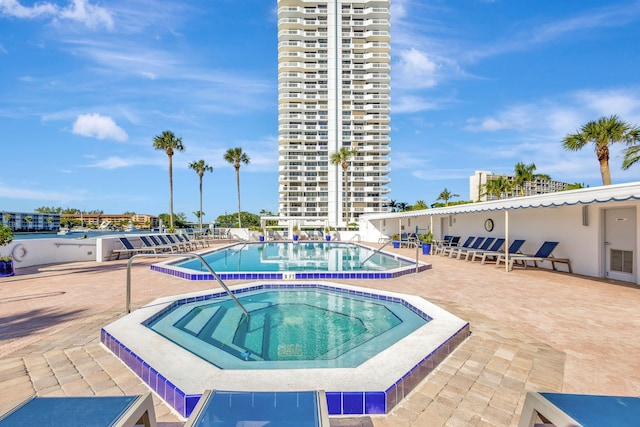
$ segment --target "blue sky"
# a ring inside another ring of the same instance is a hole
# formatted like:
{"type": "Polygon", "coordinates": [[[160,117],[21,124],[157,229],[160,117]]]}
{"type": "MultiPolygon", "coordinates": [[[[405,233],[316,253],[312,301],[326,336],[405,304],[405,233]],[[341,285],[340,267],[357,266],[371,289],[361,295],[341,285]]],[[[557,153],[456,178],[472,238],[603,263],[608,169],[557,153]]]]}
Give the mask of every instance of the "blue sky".
{"type": "MultiPolygon", "coordinates": [[[[221,158],[228,148],[242,147],[252,160],[240,170],[243,211],[278,210],[277,113],[277,2],[264,0],[227,0],[205,1],[96,0],[54,1],[0,0],[0,128],[2,132],[2,166],[0,170],[0,210],[30,211],[41,206],[58,206],[118,213],[132,211],[157,215],[169,211],[167,155],[152,148],[153,137],[168,129],[182,137],[186,150],[174,156],[174,210],[193,220],[199,207],[198,176],[187,164],[202,158],[215,169],[203,177],[205,221],[236,210],[235,170],[221,158]]],[[[509,174],[517,162],[535,163],[538,171],[558,180],[598,186],[601,182],[597,160],[591,146],[577,153],[563,151],[560,140],[586,122],[612,113],[633,124],[640,124],[640,83],[638,45],[640,38],[640,1],[392,0],[392,68],[391,199],[411,204],[420,199],[430,204],[445,187],[463,199],[469,199],[469,177],[477,169],[509,174]]],[[[620,147],[612,151],[611,166],[613,183],[640,180],[640,165],[622,172],[620,147]]]]}

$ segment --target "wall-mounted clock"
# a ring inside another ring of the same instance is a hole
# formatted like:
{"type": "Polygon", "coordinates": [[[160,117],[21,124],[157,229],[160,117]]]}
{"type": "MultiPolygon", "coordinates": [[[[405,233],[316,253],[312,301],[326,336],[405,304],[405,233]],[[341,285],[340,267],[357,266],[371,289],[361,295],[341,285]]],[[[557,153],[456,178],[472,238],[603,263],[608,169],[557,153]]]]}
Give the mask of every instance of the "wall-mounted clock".
{"type": "Polygon", "coordinates": [[[494,227],[494,223],[492,219],[486,219],[484,223],[484,227],[486,231],[490,232],[492,231],[494,227]]]}

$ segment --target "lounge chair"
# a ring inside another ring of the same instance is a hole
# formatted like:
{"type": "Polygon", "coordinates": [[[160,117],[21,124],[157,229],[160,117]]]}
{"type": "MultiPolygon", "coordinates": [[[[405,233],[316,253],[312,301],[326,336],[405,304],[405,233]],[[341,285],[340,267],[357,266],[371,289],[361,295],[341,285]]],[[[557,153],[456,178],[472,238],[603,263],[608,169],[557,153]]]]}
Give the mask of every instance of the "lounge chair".
{"type": "Polygon", "coordinates": [[[160,235],[149,235],[148,238],[158,247],[168,248],[171,252],[174,252],[179,250],[179,246],[170,244],[168,241],[164,239],[160,239],[160,235]]]}
{"type": "Polygon", "coordinates": [[[169,251],[173,252],[173,247],[170,245],[163,245],[156,241],[156,242],[152,241],[148,236],[139,236],[140,239],[146,247],[154,251],[154,253],[161,253],[169,251]]]}
{"type": "Polygon", "coordinates": [[[187,242],[184,242],[177,239],[177,235],[173,235],[167,234],[168,235],[164,235],[164,236],[168,241],[171,245],[177,245],[178,249],[183,251],[186,252],[190,250],[192,246],[187,242]]]}
{"type": "Polygon", "coordinates": [[[85,426],[107,426],[130,427],[142,424],[147,427],[157,427],[152,396],[150,392],[143,395],[125,396],[57,397],[30,397],[6,413],[0,416],[0,427],[21,426],[46,426],[50,427],[85,426]]]}
{"type": "MultiPolygon", "coordinates": [[[[473,261],[476,256],[481,257],[482,254],[486,252],[491,253],[497,253],[502,247],[505,241],[505,238],[497,238],[487,247],[483,249],[482,247],[478,249],[474,250],[467,251],[465,255],[466,255],[466,261],[473,261]]],[[[485,243],[486,245],[486,240],[485,243]]]]}
{"type": "Polygon", "coordinates": [[[263,392],[238,392],[207,390],[203,394],[183,427],[226,426],[285,426],[308,427],[330,427],[325,393],[321,391],[263,392]]]}
{"type": "Polygon", "coordinates": [[[456,259],[461,259],[464,255],[464,259],[467,260],[470,252],[478,250],[488,250],[492,243],[494,242],[495,238],[491,237],[487,238],[477,238],[473,245],[468,248],[463,248],[453,249],[451,253],[456,255],[456,259]]]}
{"type": "Polygon", "coordinates": [[[450,255],[451,251],[459,247],[465,247],[465,248],[470,246],[476,238],[475,236],[471,236],[467,238],[467,240],[460,246],[445,246],[441,252],[439,253],[443,256],[447,256],[450,255]]]}
{"type": "Polygon", "coordinates": [[[145,247],[138,246],[134,246],[128,238],[124,237],[119,237],[119,241],[120,241],[123,247],[121,248],[113,249],[112,252],[117,255],[116,259],[120,259],[120,254],[127,254],[129,258],[133,255],[143,253],[152,253],[156,252],[152,249],[145,247]]]}
{"type": "MultiPolygon", "coordinates": [[[[481,265],[484,265],[488,260],[496,261],[499,256],[502,256],[506,253],[503,251],[484,251],[486,252],[475,253],[473,256],[471,261],[474,261],[476,257],[479,257],[481,261],[481,265]]],[[[526,241],[522,239],[518,239],[513,241],[510,245],[508,249],[508,254],[517,254],[524,243],[526,241]]]]}
{"type": "MultiPolygon", "coordinates": [[[[569,273],[573,272],[572,271],[569,258],[556,258],[552,256],[552,253],[558,244],[559,242],[545,241],[535,254],[531,255],[523,254],[515,254],[509,256],[509,263],[508,270],[512,270],[515,263],[521,263],[525,269],[528,265],[528,262],[532,261],[536,268],[538,262],[547,261],[551,262],[553,270],[556,270],[556,263],[560,263],[567,264],[569,273]]],[[[501,262],[506,263],[506,257],[505,254],[497,257],[496,262],[496,267],[498,267],[501,262]]]]}
{"type": "Polygon", "coordinates": [[[210,245],[208,241],[203,239],[191,239],[186,235],[181,235],[182,239],[187,242],[193,245],[199,245],[203,248],[206,247],[204,246],[209,247],[210,245]]]}
{"type": "Polygon", "coordinates": [[[632,396],[611,396],[528,392],[526,396],[518,427],[532,427],[538,425],[569,426],[599,426],[634,427],[640,425],[640,397],[632,396]]]}
{"type": "MultiPolygon", "coordinates": [[[[462,254],[469,250],[475,250],[480,248],[483,244],[486,239],[483,237],[478,237],[471,245],[467,247],[463,247],[453,248],[449,251],[449,257],[451,258],[455,256],[458,260],[462,254]]],[[[490,240],[493,241],[493,239],[490,240]]]]}
{"type": "Polygon", "coordinates": [[[444,249],[450,247],[454,247],[459,245],[460,236],[455,236],[445,235],[443,239],[435,241],[436,245],[434,252],[434,254],[441,254],[444,249]]]}

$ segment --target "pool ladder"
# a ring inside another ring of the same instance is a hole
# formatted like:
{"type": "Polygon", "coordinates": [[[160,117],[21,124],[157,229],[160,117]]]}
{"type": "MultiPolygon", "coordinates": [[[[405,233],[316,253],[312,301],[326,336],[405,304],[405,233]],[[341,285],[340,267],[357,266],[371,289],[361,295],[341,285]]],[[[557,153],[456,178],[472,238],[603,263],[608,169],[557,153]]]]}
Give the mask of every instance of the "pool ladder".
{"type": "Polygon", "coordinates": [[[193,253],[173,253],[171,254],[135,254],[130,257],[127,265],[126,288],[126,312],[127,314],[131,312],[131,266],[134,259],[140,257],[154,258],[161,257],[169,258],[170,257],[197,258],[206,268],[210,272],[227,294],[241,310],[246,317],[249,318],[249,313],[243,305],[239,301],[222,280],[219,276],[199,254],[193,253]]]}

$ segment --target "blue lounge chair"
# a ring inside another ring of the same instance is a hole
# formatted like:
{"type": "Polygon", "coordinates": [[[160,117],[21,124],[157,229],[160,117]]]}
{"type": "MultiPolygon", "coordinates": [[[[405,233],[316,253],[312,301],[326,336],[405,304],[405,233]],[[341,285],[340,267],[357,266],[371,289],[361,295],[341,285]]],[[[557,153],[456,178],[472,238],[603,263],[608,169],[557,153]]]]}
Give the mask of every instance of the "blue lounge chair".
{"type": "Polygon", "coordinates": [[[465,248],[470,246],[476,238],[475,236],[471,236],[467,238],[467,240],[460,246],[456,245],[456,246],[451,245],[453,246],[444,247],[442,251],[440,253],[442,256],[449,255],[451,251],[459,247],[465,247],[465,248]]]}
{"type": "Polygon", "coordinates": [[[119,241],[120,241],[123,247],[121,248],[113,249],[112,252],[117,255],[116,259],[120,259],[120,254],[126,254],[130,257],[135,254],[146,253],[154,253],[154,250],[147,247],[140,247],[134,246],[128,238],[124,237],[119,237],[119,241]]]}
{"type": "Polygon", "coordinates": [[[142,424],[146,427],[157,427],[153,401],[151,392],[144,395],[126,396],[58,397],[30,397],[5,414],[0,416],[0,427],[45,426],[51,427],[84,426],[107,426],[130,427],[142,424]]]}
{"type": "Polygon", "coordinates": [[[581,427],[596,426],[637,427],[640,423],[640,398],[635,396],[611,396],[528,392],[525,400],[518,427],[531,427],[538,425],[571,426],[581,427]]]}
{"type": "Polygon", "coordinates": [[[146,247],[154,251],[154,253],[161,253],[169,251],[172,251],[172,247],[170,246],[159,244],[159,242],[154,242],[147,236],[139,236],[140,239],[146,247]]]}
{"type": "Polygon", "coordinates": [[[445,235],[442,240],[436,240],[436,248],[433,254],[442,254],[442,251],[446,248],[454,247],[459,246],[460,236],[445,235]]]}
{"type": "Polygon", "coordinates": [[[498,253],[498,252],[504,244],[505,240],[504,238],[496,238],[489,247],[482,249],[482,248],[474,250],[467,251],[466,256],[466,261],[474,261],[476,256],[481,257],[483,253],[487,252],[490,253],[498,253]]]}
{"type": "Polygon", "coordinates": [[[448,255],[452,258],[455,254],[456,259],[460,259],[460,258],[464,252],[466,258],[466,252],[470,250],[474,250],[482,248],[486,241],[489,240],[488,244],[485,246],[487,247],[493,242],[494,238],[486,239],[483,237],[478,237],[473,243],[473,244],[468,247],[453,248],[448,255]]]}
{"type": "MultiPolygon", "coordinates": [[[[493,252],[491,251],[487,251],[479,254],[475,254],[471,261],[475,260],[475,256],[479,256],[481,261],[481,265],[484,265],[487,261],[491,260],[496,261],[499,256],[503,256],[505,253],[502,251],[497,251],[493,252]]],[[[522,239],[517,239],[512,242],[508,249],[508,254],[517,254],[524,243],[526,241],[522,239]]]]}
{"type": "MultiPolygon", "coordinates": [[[[537,262],[547,261],[551,262],[553,270],[556,270],[556,263],[560,263],[567,264],[569,273],[573,272],[572,271],[569,258],[556,258],[552,256],[552,253],[558,244],[558,242],[549,241],[545,241],[535,254],[531,255],[523,254],[515,254],[509,256],[508,266],[508,270],[512,270],[515,264],[518,263],[522,265],[526,268],[529,261],[533,262],[534,266],[538,266],[537,262]]],[[[503,254],[496,259],[496,268],[502,262],[506,263],[506,256],[503,254]]]]}
{"type": "Polygon", "coordinates": [[[207,390],[203,394],[183,427],[228,426],[232,427],[241,426],[275,426],[318,427],[330,427],[325,393],[321,391],[275,392],[238,392],[207,390]]]}

